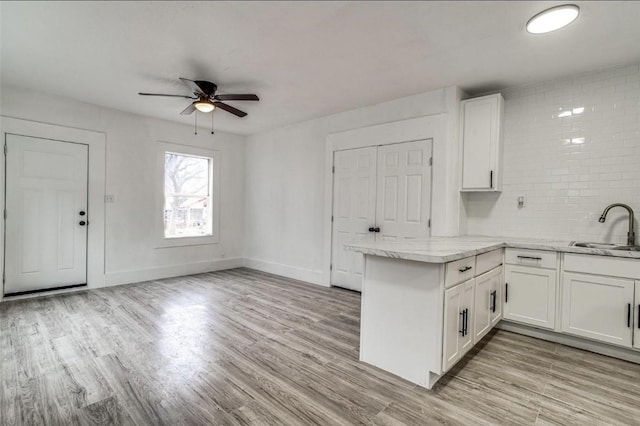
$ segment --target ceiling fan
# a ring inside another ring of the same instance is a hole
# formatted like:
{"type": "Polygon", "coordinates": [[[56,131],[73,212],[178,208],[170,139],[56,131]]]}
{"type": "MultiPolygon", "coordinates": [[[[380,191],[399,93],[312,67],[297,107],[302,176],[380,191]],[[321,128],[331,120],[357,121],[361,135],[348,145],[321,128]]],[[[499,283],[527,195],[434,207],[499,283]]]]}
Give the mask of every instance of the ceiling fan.
{"type": "Polygon", "coordinates": [[[219,108],[239,117],[245,117],[247,113],[227,104],[221,101],[259,101],[258,95],[252,94],[216,94],[217,85],[211,82],[202,80],[191,80],[184,78],[179,79],[193,91],[193,96],[164,94],[144,93],[140,92],[139,95],[148,96],[154,96],[177,97],[195,100],[190,105],[181,112],[182,115],[188,115],[197,110],[205,113],[212,112],[215,108],[219,108]]]}

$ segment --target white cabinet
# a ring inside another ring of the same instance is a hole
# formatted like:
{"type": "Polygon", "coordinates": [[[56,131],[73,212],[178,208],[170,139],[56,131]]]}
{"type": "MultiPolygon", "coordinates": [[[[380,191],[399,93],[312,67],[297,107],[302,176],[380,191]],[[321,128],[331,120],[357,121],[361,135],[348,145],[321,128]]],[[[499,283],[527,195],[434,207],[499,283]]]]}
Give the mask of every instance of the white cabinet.
{"type": "Polygon", "coordinates": [[[499,94],[464,100],[461,105],[461,119],[462,127],[461,131],[462,143],[462,191],[501,191],[502,137],[503,97],[499,94]]]}
{"type": "Polygon", "coordinates": [[[630,279],[623,279],[601,276],[576,273],[563,273],[562,331],[568,333],[626,347],[632,348],[634,314],[634,294],[635,282],[630,279]]]}
{"type": "Polygon", "coordinates": [[[477,277],[475,281],[474,327],[474,344],[480,341],[502,317],[502,304],[500,292],[504,268],[498,267],[477,277]]]}
{"type": "Polygon", "coordinates": [[[473,335],[474,326],[473,322],[473,309],[474,301],[475,279],[471,279],[459,285],[445,291],[444,310],[443,353],[443,371],[447,371],[472,347],[474,342],[473,335]]]}
{"type": "Polygon", "coordinates": [[[635,296],[634,323],[635,329],[634,327],[633,347],[640,350],[640,281],[635,281],[635,296]]]}
{"type": "Polygon", "coordinates": [[[556,275],[556,270],[514,265],[507,265],[505,269],[504,306],[504,319],[512,320],[539,327],[551,329],[555,329],[556,295],[557,282],[556,275]]]}

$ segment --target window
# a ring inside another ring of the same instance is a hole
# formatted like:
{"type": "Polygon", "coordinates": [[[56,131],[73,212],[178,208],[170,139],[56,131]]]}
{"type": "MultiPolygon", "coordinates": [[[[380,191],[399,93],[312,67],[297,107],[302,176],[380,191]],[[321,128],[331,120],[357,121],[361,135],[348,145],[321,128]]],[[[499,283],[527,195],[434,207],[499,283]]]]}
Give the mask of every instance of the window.
{"type": "Polygon", "coordinates": [[[211,187],[211,168],[212,158],[200,157],[169,152],[165,152],[164,171],[164,238],[178,238],[204,236],[212,236],[211,187]]]}
{"type": "Polygon", "coordinates": [[[158,247],[165,247],[210,244],[217,243],[219,187],[219,153],[215,151],[166,143],[158,143],[158,176],[159,180],[157,204],[158,208],[158,247]]]}

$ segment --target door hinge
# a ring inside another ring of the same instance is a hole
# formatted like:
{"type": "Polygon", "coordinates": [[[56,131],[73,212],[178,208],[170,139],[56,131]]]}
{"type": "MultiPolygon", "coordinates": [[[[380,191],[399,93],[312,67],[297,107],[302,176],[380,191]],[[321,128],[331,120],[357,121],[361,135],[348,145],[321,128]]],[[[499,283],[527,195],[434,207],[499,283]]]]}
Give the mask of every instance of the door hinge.
{"type": "Polygon", "coordinates": [[[333,266],[331,263],[330,266],[330,272],[333,268],[333,266]]]}
{"type": "Polygon", "coordinates": [[[331,222],[334,222],[334,217],[332,214],[331,218],[331,222]]]}
{"type": "Polygon", "coordinates": [[[431,219],[428,219],[428,226],[430,229],[431,225],[431,219]]]}
{"type": "Polygon", "coordinates": [[[432,166],[433,164],[433,157],[430,157],[429,161],[429,165],[432,166]]]}
{"type": "Polygon", "coordinates": [[[335,173],[335,166],[332,166],[332,173],[335,173]]]}

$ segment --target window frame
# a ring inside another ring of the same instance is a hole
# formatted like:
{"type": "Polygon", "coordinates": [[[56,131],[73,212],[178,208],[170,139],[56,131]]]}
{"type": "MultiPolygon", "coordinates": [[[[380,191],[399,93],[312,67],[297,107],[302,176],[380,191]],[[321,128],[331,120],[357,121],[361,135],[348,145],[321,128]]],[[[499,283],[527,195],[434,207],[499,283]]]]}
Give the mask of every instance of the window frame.
{"type": "Polygon", "coordinates": [[[156,226],[156,248],[161,248],[219,244],[220,189],[220,174],[221,164],[219,151],[165,142],[157,142],[157,153],[156,211],[154,215],[156,226]],[[210,159],[210,183],[211,213],[212,217],[211,226],[211,235],[180,237],[165,237],[164,221],[165,195],[165,153],[206,158],[210,159]]]}

